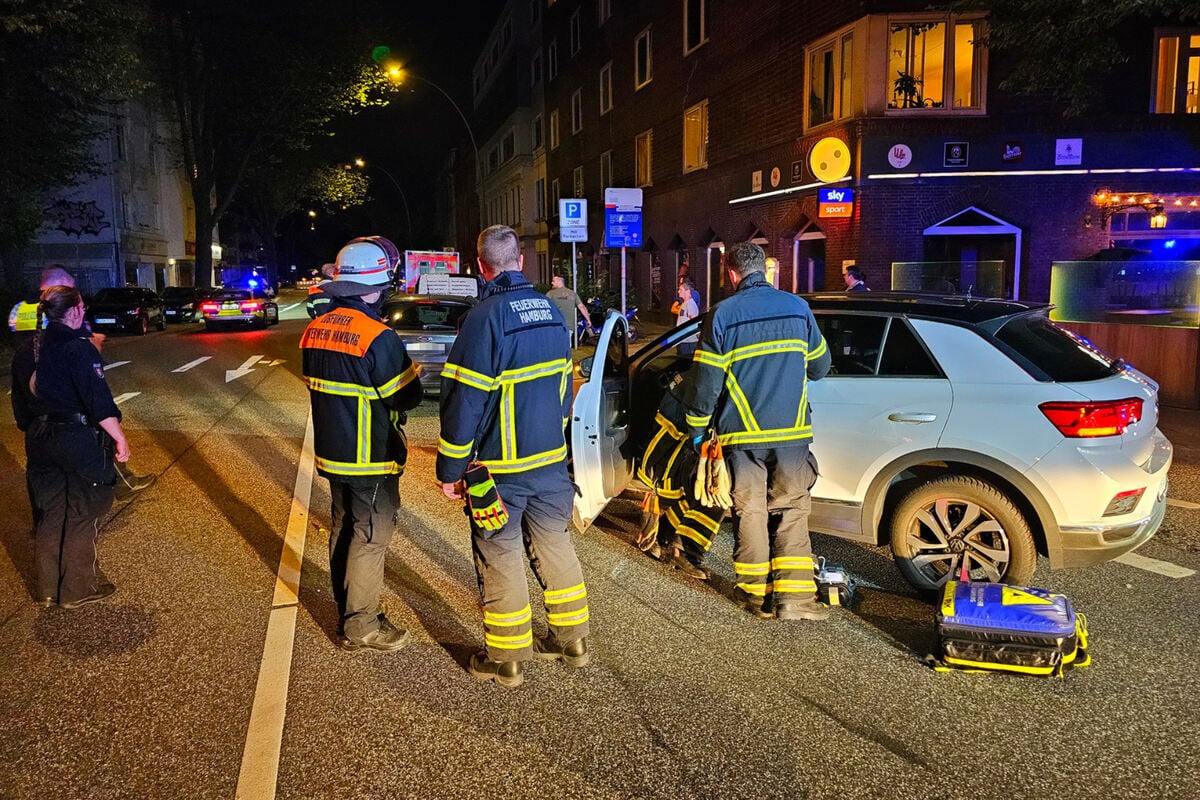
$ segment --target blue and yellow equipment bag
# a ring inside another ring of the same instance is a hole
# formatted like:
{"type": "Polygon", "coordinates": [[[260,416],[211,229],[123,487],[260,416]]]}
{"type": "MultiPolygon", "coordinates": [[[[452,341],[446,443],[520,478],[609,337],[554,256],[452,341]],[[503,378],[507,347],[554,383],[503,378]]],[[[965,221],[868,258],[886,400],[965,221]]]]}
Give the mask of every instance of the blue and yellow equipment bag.
{"type": "Polygon", "coordinates": [[[941,664],[946,668],[974,670],[997,670],[1036,675],[1062,675],[1065,668],[1086,666],[1089,662],[1086,621],[1082,613],[1078,615],[1067,597],[1040,589],[979,582],[951,581],[945,587],[935,627],[941,646],[941,664]]]}

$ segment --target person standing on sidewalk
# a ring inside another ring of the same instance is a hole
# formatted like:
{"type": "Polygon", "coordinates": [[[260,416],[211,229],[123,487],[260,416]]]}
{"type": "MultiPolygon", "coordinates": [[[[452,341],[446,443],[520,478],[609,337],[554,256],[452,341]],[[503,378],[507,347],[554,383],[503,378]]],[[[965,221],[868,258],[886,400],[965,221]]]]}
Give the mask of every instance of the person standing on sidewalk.
{"type": "Polygon", "coordinates": [[[578,326],[575,314],[577,309],[585,325],[588,332],[593,330],[588,309],[576,292],[565,287],[565,281],[562,276],[556,275],[551,278],[552,287],[546,294],[554,303],[562,315],[574,342],[578,326]]]}
{"type": "Polygon", "coordinates": [[[409,632],[395,627],[379,609],[386,553],[396,526],[399,507],[399,479],[406,463],[405,412],[419,404],[422,397],[419,371],[410,359],[402,340],[379,318],[378,305],[391,280],[399,255],[393,243],[379,236],[354,239],[337,253],[337,276],[324,287],[332,299],[330,308],[310,322],[301,338],[304,378],[310,391],[316,470],[330,482],[332,517],[329,548],[331,582],[339,616],[339,645],[346,650],[397,651],[409,642],[409,632]]]}
{"type": "Polygon", "coordinates": [[[809,443],[813,437],[806,383],[826,376],[831,363],[830,351],[805,300],[774,288],[765,278],[765,255],[760,246],[748,242],[735,245],[726,254],[726,265],[735,294],[719,303],[701,327],[700,343],[694,357],[695,380],[686,396],[688,434],[696,446],[705,440],[710,427],[715,427],[732,477],[732,500],[739,522],[734,553],[735,598],[739,605],[759,617],[820,620],[828,616],[828,609],[816,603],[815,573],[808,527],[809,491],[816,478],[815,464],[809,459],[809,443]]]}
{"type": "Polygon", "coordinates": [[[518,234],[508,226],[494,225],[480,233],[477,241],[479,270],[486,281],[481,302],[470,311],[450,352],[441,379],[441,423],[436,472],[446,498],[467,501],[474,558],[480,589],[486,649],[471,656],[469,671],[474,677],[511,688],[523,683],[522,662],[531,657],[581,667],[588,663],[589,607],[580,565],[567,529],[576,495],[566,469],[567,449],[565,431],[572,405],[570,344],[562,316],[548,298],[536,292],[524,279],[518,234]],[[542,587],[550,635],[534,641],[524,553],[542,587]]]}

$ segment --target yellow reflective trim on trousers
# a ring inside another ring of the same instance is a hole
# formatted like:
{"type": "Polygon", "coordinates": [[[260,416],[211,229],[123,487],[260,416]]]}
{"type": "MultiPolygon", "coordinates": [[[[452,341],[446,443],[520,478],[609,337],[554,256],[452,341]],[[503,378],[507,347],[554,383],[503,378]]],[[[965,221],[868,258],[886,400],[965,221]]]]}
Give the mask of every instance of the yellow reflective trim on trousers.
{"type": "Polygon", "coordinates": [[[569,359],[556,359],[526,367],[502,371],[495,381],[499,383],[518,383],[568,372],[572,371],[573,367],[569,359]]]}
{"type": "Polygon", "coordinates": [[[522,634],[511,636],[498,636],[485,631],[485,642],[487,646],[502,649],[514,650],[521,649],[532,646],[533,640],[532,630],[530,629],[522,634]]]}
{"type": "Polygon", "coordinates": [[[581,609],[575,611],[555,613],[551,613],[547,615],[547,620],[550,625],[561,627],[568,627],[578,625],[588,621],[590,617],[588,606],[586,606],[581,609]]]}
{"type": "Polygon", "coordinates": [[[684,514],[685,519],[691,522],[696,523],[714,533],[718,531],[720,523],[699,510],[687,509],[684,514]]]}
{"type": "Polygon", "coordinates": [[[484,465],[494,474],[509,473],[531,469],[559,462],[565,460],[567,453],[567,448],[565,444],[559,448],[544,453],[528,456],[520,459],[504,460],[479,460],[484,465]]]}
{"type": "Polygon", "coordinates": [[[699,348],[695,351],[693,358],[694,362],[715,367],[723,371],[727,369],[729,362],[729,356],[712,353],[703,349],[699,348]]]}
{"type": "Polygon", "coordinates": [[[671,526],[677,528],[682,522],[677,512],[674,508],[668,508],[665,513],[668,521],[671,526]]]}
{"type": "Polygon", "coordinates": [[[516,612],[504,613],[497,613],[486,610],[483,611],[483,615],[484,623],[488,625],[503,626],[513,626],[525,623],[531,621],[531,607],[527,604],[524,608],[516,612]]]}
{"type": "Polygon", "coordinates": [[[815,593],[817,588],[815,581],[802,581],[780,580],[776,579],[774,582],[774,591],[776,594],[789,593],[815,593]]]}
{"type": "Polygon", "coordinates": [[[675,440],[680,440],[686,437],[686,433],[682,432],[668,419],[660,412],[657,412],[655,418],[655,422],[661,426],[660,430],[652,441],[651,446],[648,450],[652,449],[653,445],[658,442],[663,435],[668,435],[675,440]]]}
{"type": "Polygon", "coordinates": [[[746,576],[755,576],[768,575],[770,571],[770,566],[769,562],[753,563],[741,563],[734,561],[735,574],[746,576]]]}
{"type": "Polygon", "coordinates": [[[720,444],[768,444],[779,442],[811,439],[813,430],[809,424],[801,428],[781,429],[759,431],[737,432],[719,435],[720,444]]]}
{"type": "Polygon", "coordinates": [[[474,444],[473,440],[464,445],[454,445],[439,436],[437,452],[450,458],[466,458],[471,454],[474,444]]]}
{"type": "Polygon", "coordinates": [[[442,371],[442,377],[451,379],[472,387],[487,391],[493,391],[498,385],[498,381],[483,374],[464,367],[460,365],[447,363],[442,371]]]}
{"type": "Polygon", "coordinates": [[[395,393],[413,381],[418,379],[420,374],[420,369],[419,365],[412,363],[404,372],[382,385],[378,390],[380,398],[387,397],[395,393]]]}
{"type": "Polygon", "coordinates": [[[352,397],[366,397],[373,398],[377,396],[375,388],[373,387],[343,382],[331,381],[307,376],[306,382],[310,390],[335,396],[352,397]]]}
{"type": "Polygon", "coordinates": [[[685,415],[685,421],[690,427],[701,428],[707,427],[711,420],[712,415],[702,416],[696,416],[689,413],[685,415]]]}
{"type": "Polygon", "coordinates": [[[574,586],[558,590],[549,590],[544,593],[544,599],[547,604],[560,604],[587,597],[586,584],[582,582],[574,586]]]}
{"type": "Polygon", "coordinates": [[[681,489],[670,489],[668,485],[656,489],[656,493],[661,499],[676,500],[683,496],[685,490],[681,489]]]}
{"type": "Polygon", "coordinates": [[[744,427],[750,431],[757,431],[762,430],[754,416],[748,400],[740,387],[733,373],[729,372],[726,376],[726,384],[730,397],[734,403],[744,427]]]}
{"type": "Polygon", "coordinates": [[[711,540],[702,533],[689,525],[679,525],[675,527],[676,533],[689,539],[697,543],[707,551],[711,545],[711,540]]]}
{"type": "Polygon", "coordinates": [[[764,597],[771,589],[771,583],[756,584],[754,583],[737,583],[735,587],[750,595],[760,597],[764,597]]]}
{"type": "Polygon", "coordinates": [[[732,350],[727,356],[730,363],[751,358],[768,355],[791,352],[798,352],[807,356],[808,349],[807,342],[799,339],[789,339],[785,340],[776,340],[748,345],[732,350]]]}
{"type": "Polygon", "coordinates": [[[378,462],[354,463],[336,461],[319,457],[314,457],[314,462],[317,468],[328,473],[350,476],[382,475],[387,474],[398,474],[403,472],[403,466],[394,461],[378,462]]]}
{"type": "Polygon", "coordinates": [[[813,568],[815,561],[810,557],[779,557],[771,559],[771,566],[773,570],[790,569],[796,569],[813,568]]]}
{"type": "Polygon", "coordinates": [[[819,345],[808,352],[806,361],[810,361],[815,360],[826,353],[828,349],[827,341],[822,337],[819,345]]]}

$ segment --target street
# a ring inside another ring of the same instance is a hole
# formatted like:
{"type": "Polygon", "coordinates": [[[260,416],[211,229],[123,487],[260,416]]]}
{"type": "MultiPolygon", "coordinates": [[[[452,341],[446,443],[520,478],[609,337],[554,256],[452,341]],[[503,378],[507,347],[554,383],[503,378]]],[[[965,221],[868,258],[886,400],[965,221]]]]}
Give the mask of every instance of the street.
{"type": "MultiPolygon", "coordinates": [[[[822,624],[755,619],[730,603],[732,538],[727,525],[713,546],[710,584],[691,580],[633,548],[641,509],[625,497],[575,540],[588,587],[594,655],[586,670],[533,661],[523,687],[509,691],[474,680],[464,667],[483,639],[466,518],[433,481],[438,434],[437,403],[428,399],[408,417],[409,464],[401,483],[402,517],[387,559],[384,602],[391,621],[414,632],[414,642],[397,654],[342,652],[336,645],[336,614],[328,577],[329,493],[305,449],[309,409],[297,342],[307,320],[300,291],[280,296],[281,325],[261,331],[205,333],[201,325],[176,326],[143,337],[111,336],[104,350],[108,380],[125,418],[135,472],[158,474],[155,486],[115,507],[98,541],[103,567],[119,589],[112,599],[70,611],[35,606],[23,439],[6,410],[0,423],[0,489],[7,498],[0,515],[0,799],[58,798],[812,798],[1200,798],[1200,726],[1196,715],[1200,549],[1200,412],[1164,409],[1160,426],[1176,446],[1166,520],[1159,534],[1133,557],[1082,570],[1051,572],[1042,558],[1033,584],[1067,594],[1088,619],[1093,665],[1058,678],[935,672],[921,661],[932,650],[934,605],[903,582],[887,551],[814,535],[815,553],[847,568],[860,583],[859,602],[822,624]]],[[[537,608],[541,594],[530,575],[531,600],[537,608]]]]}

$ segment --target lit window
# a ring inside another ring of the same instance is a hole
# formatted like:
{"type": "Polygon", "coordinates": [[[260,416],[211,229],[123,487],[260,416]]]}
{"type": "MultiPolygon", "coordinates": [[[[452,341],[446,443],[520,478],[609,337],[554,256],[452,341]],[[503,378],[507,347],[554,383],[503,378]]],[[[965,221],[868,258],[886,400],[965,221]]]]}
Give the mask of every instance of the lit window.
{"type": "Polygon", "coordinates": [[[573,56],[577,54],[581,48],[581,9],[576,9],[570,18],[569,23],[569,40],[570,54],[573,56]]]}
{"type": "Polygon", "coordinates": [[[1156,30],[1156,48],[1154,68],[1154,92],[1152,113],[1174,114],[1178,113],[1195,114],[1200,113],[1200,30],[1156,30]]]}
{"type": "Polygon", "coordinates": [[[598,25],[602,25],[612,16],[612,5],[611,0],[598,0],[598,25]]]}
{"type": "Polygon", "coordinates": [[[574,193],[573,197],[578,198],[584,198],[584,181],[583,166],[577,166],[573,171],[573,187],[574,193]]]}
{"type": "Polygon", "coordinates": [[[689,54],[707,41],[707,0],[684,0],[684,19],[683,30],[684,36],[683,49],[684,55],[689,54]]]}
{"type": "Polygon", "coordinates": [[[558,67],[557,58],[557,39],[552,39],[548,46],[547,55],[547,80],[554,80],[557,76],[558,67]]]}
{"type": "Polygon", "coordinates": [[[612,172],[612,150],[607,150],[600,154],[600,188],[602,192],[613,185],[612,172]]]}
{"type": "Polygon", "coordinates": [[[599,79],[600,113],[602,115],[612,110],[613,105],[612,100],[612,65],[610,61],[601,69],[599,79]]]}
{"type": "Polygon", "coordinates": [[[635,89],[639,89],[649,83],[652,79],[652,60],[651,29],[648,27],[638,35],[635,42],[635,89]]]}
{"type": "Polygon", "coordinates": [[[651,129],[638,135],[635,140],[636,176],[636,183],[638,187],[652,186],[652,143],[653,133],[651,129]]]}
{"type": "Polygon", "coordinates": [[[578,133],[582,128],[582,89],[578,89],[572,94],[571,101],[571,121],[572,133],[578,133]]]}
{"type": "Polygon", "coordinates": [[[531,140],[532,150],[535,151],[543,147],[543,118],[540,114],[535,116],[531,124],[531,140]]]}
{"type": "Polygon", "coordinates": [[[685,110],[683,124],[683,172],[686,173],[707,167],[708,119],[708,101],[706,100],[685,110]]]}
{"type": "Polygon", "coordinates": [[[552,110],[550,117],[549,142],[551,150],[556,149],[559,145],[559,115],[557,110],[552,110]]]}
{"type": "Polygon", "coordinates": [[[889,22],[888,109],[982,110],[981,87],[982,83],[981,46],[983,20],[965,20],[952,17],[889,22]]]}

